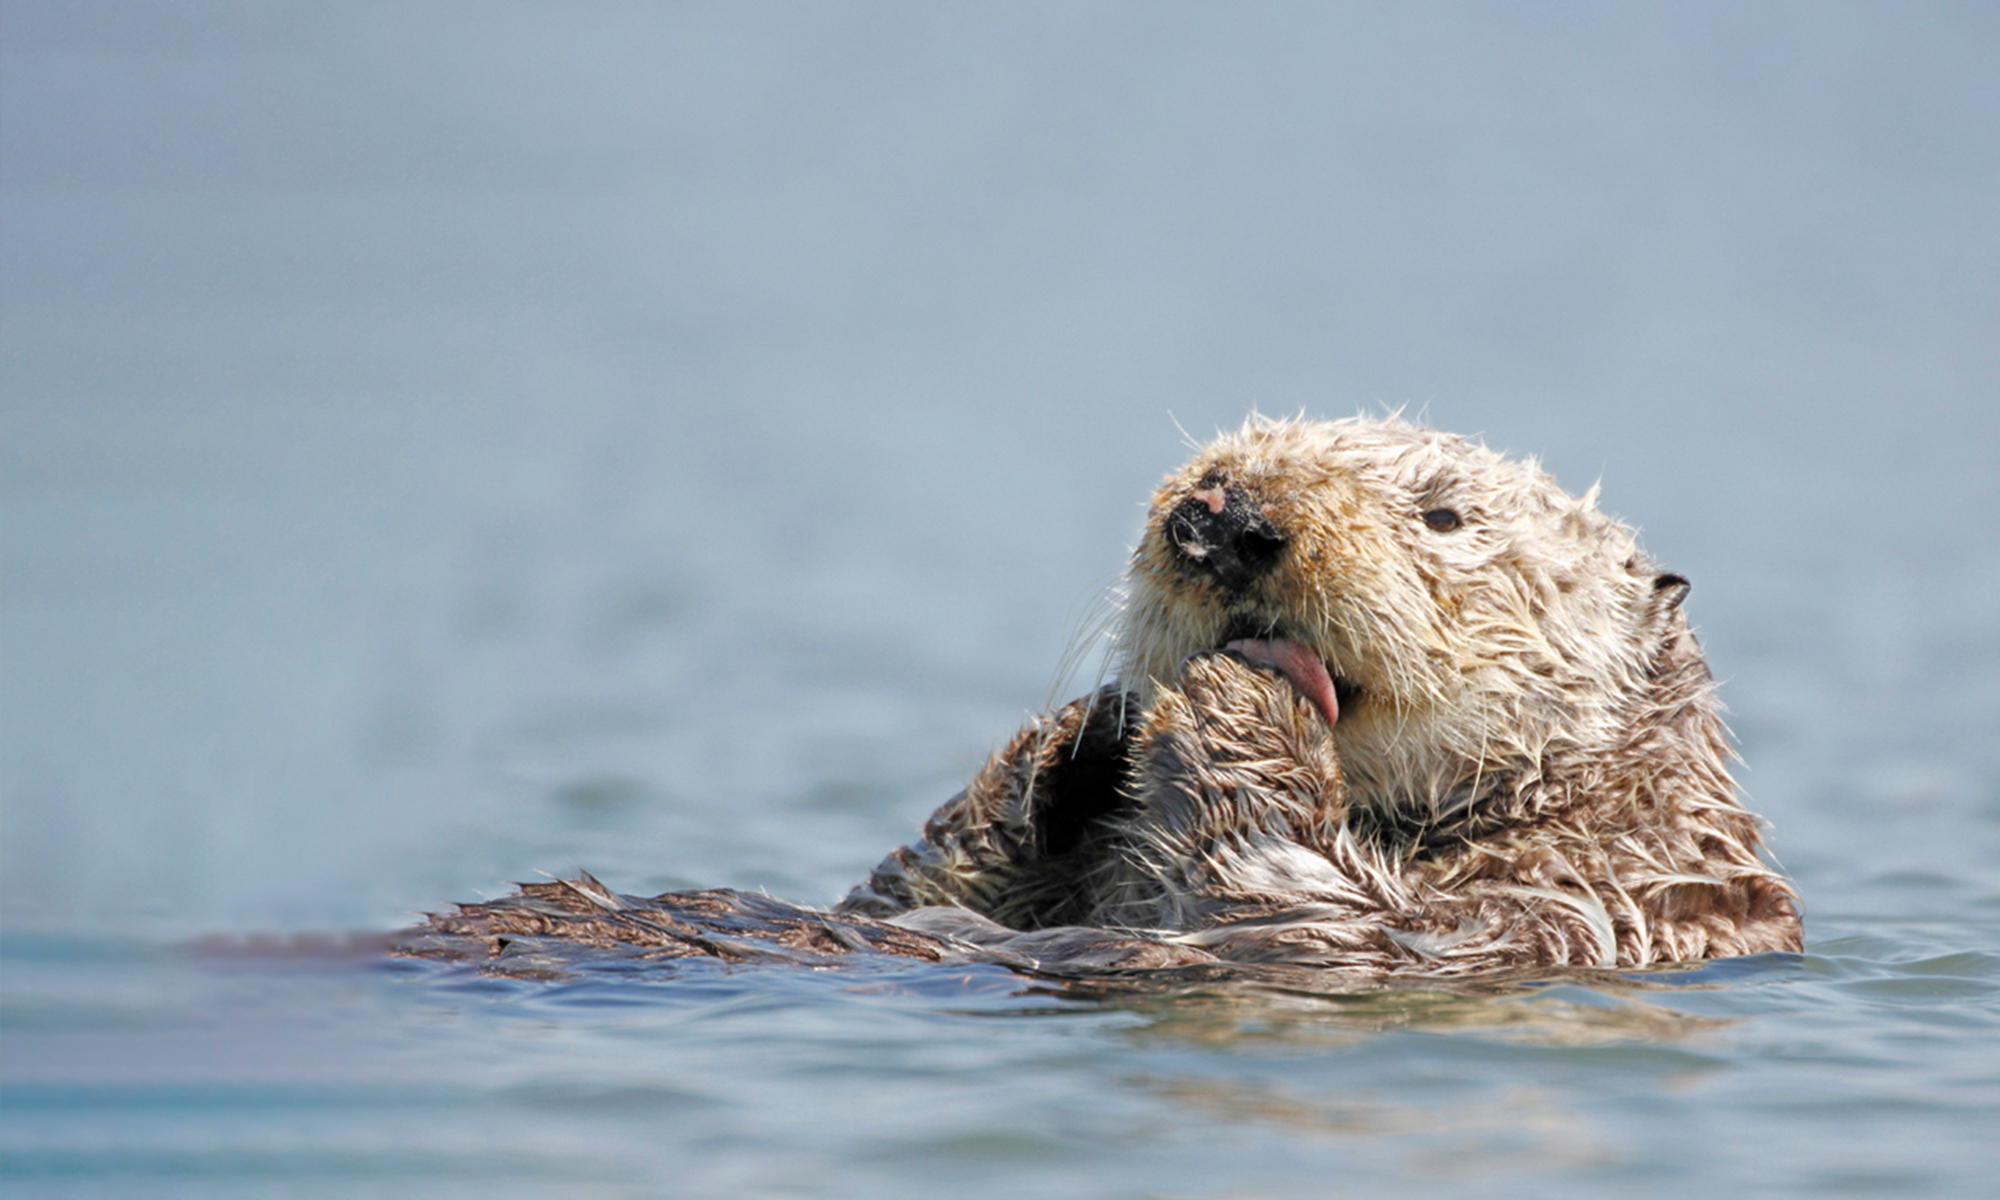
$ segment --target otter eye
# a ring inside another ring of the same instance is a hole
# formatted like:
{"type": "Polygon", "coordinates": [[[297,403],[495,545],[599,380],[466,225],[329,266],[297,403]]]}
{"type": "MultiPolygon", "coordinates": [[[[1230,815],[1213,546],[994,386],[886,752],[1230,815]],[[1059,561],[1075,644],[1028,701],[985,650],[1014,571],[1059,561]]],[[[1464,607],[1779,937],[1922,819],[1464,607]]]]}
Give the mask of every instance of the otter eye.
{"type": "Polygon", "coordinates": [[[1422,519],[1431,530],[1438,532],[1450,532],[1462,527],[1462,518],[1456,510],[1448,508],[1438,508],[1423,512],[1422,519]]]}

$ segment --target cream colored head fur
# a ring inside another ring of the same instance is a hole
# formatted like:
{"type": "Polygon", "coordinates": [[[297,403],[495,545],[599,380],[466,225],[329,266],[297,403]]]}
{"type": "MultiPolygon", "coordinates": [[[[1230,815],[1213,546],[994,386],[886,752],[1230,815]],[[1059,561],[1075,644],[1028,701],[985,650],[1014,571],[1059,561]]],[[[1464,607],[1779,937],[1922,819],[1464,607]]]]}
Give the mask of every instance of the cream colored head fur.
{"type": "Polygon", "coordinates": [[[1128,574],[1124,607],[1116,633],[1121,680],[1147,704],[1190,656],[1249,633],[1294,639],[1321,655],[1344,694],[1334,733],[1353,806],[1383,814],[1436,822],[1498,789],[1515,791],[1554,758],[1606,755],[1629,740],[1633,724],[1658,702],[1649,692],[1662,647],[1685,628],[1677,610],[1686,582],[1661,572],[1639,549],[1632,531],[1596,508],[1596,490],[1572,497],[1532,460],[1512,461],[1476,443],[1391,418],[1319,422],[1255,418],[1207,447],[1158,490],[1128,574]],[[1194,569],[1167,534],[1172,514],[1194,496],[1239,487],[1284,542],[1268,569],[1233,589],[1194,569]]]}

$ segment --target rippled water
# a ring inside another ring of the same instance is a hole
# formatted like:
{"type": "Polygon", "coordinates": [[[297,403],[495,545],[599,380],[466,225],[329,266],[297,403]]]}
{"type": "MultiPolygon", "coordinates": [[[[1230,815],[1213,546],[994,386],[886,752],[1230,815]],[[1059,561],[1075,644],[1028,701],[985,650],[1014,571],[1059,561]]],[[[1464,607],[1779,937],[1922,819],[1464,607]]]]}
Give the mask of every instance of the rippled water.
{"type": "Polygon", "coordinates": [[[178,5],[117,15],[5,0],[0,29],[0,1172],[10,1195],[987,1195],[1174,1196],[1773,1194],[1985,1195],[2000,1172],[2000,711],[2000,255],[1997,27],[1969,8],[1672,6],[1660,10],[881,6],[530,10],[178,5]],[[1690,604],[1744,746],[1744,789],[1807,901],[1807,952],[1676,971],[1330,995],[1297,978],[1078,984],[976,969],[867,964],[822,973],[604,959],[539,983],[379,956],[368,938],[426,911],[582,865],[627,893],[719,884],[826,903],[897,843],[1028,713],[1082,690],[1095,671],[1086,634],[1154,484],[1198,437],[1256,407],[1331,415],[1400,404],[1546,464],[1642,528],[1652,554],[1695,582],[1690,604]]]}
{"type": "Polygon", "coordinates": [[[381,1187],[421,1195],[926,1195],[941,1190],[1088,1196],[1479,1194],[1978,1194],[2000,1160],[1991,1138],[2000,957],[1988,931],[1889,923],[1819,930],[1813,954],[1749,959],[1634,979],[1324,995],[1306,989],[1189,983],[1106,990],[1027,981],[994,968],[878,967],[819,972],[606,962],[559,982],[524,983],[411,961],[203,957],[129,944],[17,939],[7,945],[9,1062],[0,1174],[43,1195],[350,1195],[381,1187]]]}

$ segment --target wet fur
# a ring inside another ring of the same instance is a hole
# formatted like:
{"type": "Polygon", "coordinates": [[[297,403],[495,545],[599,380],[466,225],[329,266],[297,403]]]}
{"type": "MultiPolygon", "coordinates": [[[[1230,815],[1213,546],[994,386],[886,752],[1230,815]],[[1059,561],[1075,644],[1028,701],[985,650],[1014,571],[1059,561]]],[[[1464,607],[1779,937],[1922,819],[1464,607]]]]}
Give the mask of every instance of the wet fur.
{"type": "Polygon", "coordinates": [[[1314,963],[1378,973],[1453,973],[1544,965],[1628,966],[1800,948],[1797,900],[1787,881],[1760,860],[1758,822],[1736,802],[1712,680],[1680,606],[1688,585],[1646,559],[1629,530],[1528,463],[1399,420],[1253,421],[1203,451],[1158,491],[1128,577],[1116,684],[1029,727],[926,824],[924,840],[891,854],[839,911],[880,916],[954,905],[1018,930],[1070,924],[1117,928],[1239,961],[1314,963]],[[1166,530],[1181,504],[1226,486],[1241,490],[1286,540],[1273,569],[1237,587],[1190,568],[1166,530]],[[1355,699],[1332,729],[1282,676],[1220,649],[1234,628],[1293,638],[1319,653],[1355,699]],[[1428,527],[1423,514],[1448,507],[1463,523],[1446,533],[1428,527]]]}
{"type": "Polygon", "coordinates": [[[488,961],[498,970],[537,974],[562,946],[641,947],[646,954],[814,964],[852,952],[1085,973],[1226,963],[1309,965],[1349,978],[1438,977],[1560,966],[1623,967],[1800,948],[1799,910],[1790,884],[1760,860],[1759,822],[1737,803],[1712,679],[1681,608],[1687,581],[1656,568],[1625,526],[1560,488],[1536,466],[1400,420],[1252,421],[1203,450],[1159,489],[1126,578],[1113,683],[1030,723],[831,913],[728,890],[620,897],[589,878],[524,886],[520,894],[439,915],[399,939],[398,953],[488,961]],[[1322,658],[1344,694],[1333,727],[1288,679],[1225,648],[1242,636],[1292,640],[1322,658]],[[1241,559],[1179,537],[1173,523],[1194,502],[1218,512],[1227,494],[1231,526],[1257,534],[1241,559]],[[1441,532],[1425,516],[1445,509],[1460,523],[1441,532]]]}

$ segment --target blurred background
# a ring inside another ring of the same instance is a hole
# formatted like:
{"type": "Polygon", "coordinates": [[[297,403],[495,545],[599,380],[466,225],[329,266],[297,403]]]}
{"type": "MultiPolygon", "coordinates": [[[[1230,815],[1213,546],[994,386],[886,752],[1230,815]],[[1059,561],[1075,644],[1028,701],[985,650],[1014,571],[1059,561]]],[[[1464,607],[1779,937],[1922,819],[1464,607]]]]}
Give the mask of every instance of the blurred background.
{"type": "Polygon", "coordinates": [[[1395,408],[1543,461],[1641,529],[1654,556],[1695,582],[1690,602],[1745,746],[1747,791],[1816,915],[1962,910],[2000,895],[2000,71],[2000,8],[1968,3],[1415,4],[69,4],[0,0],[0,913],[11,924],[148,931],[375,927],[581,865],[626,892],[725,884],[826,903],[902,840],[1025,715],[1092,682],[1058,673],[1132,544],[1148,490],[1200,440],[1253,411],[1337,416],[1395,408]]]}

